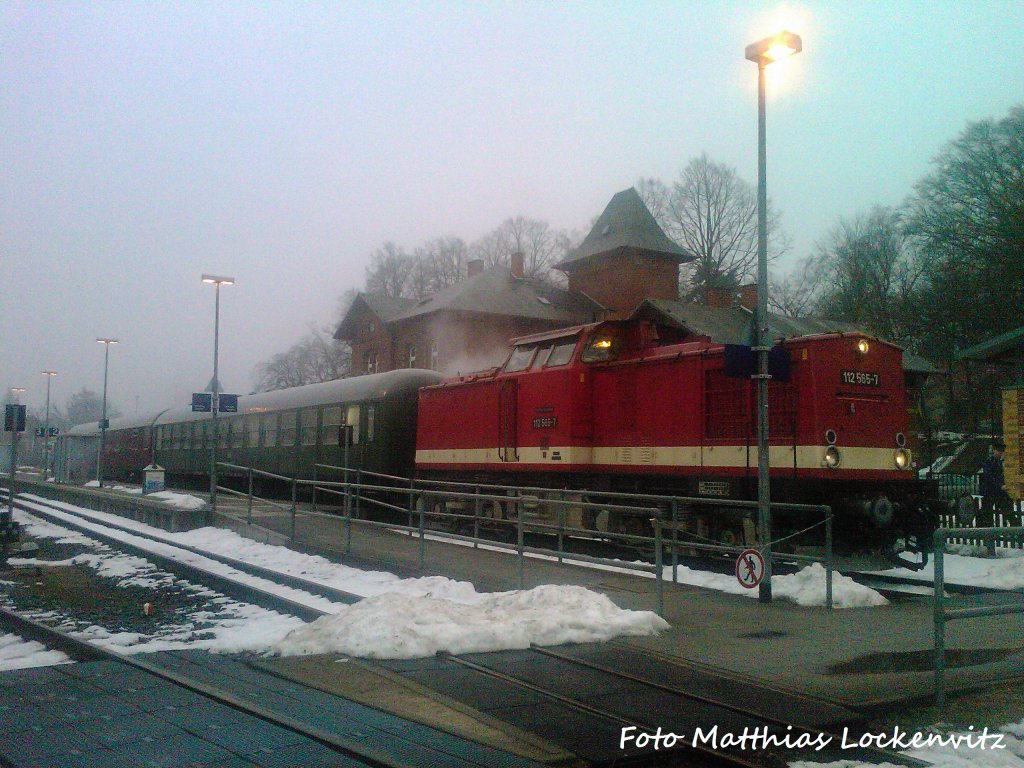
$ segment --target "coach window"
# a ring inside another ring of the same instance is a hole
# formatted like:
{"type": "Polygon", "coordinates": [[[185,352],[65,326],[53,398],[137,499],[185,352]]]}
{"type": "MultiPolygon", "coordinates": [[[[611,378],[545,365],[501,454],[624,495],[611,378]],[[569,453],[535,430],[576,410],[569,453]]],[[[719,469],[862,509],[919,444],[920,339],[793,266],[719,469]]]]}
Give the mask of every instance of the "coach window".
{"type": "Polygon", "coordinates": [[[304,446],[315,446],[317,438],[317,421],[318,413],[316,408],[309,408],[300,412],[301,436],[301,444],[304,446]]]}
{"type": "Polygon", "coordinates": [[[281,414],[281,418],[279,434],[281,446],[291,446],[295,445],[296,433],[296,429],[295,425],[296,415],[295,411],[288,411],[281,414]]]}
{"type": "Polygon", "coordinates": [[[201,431],[200,431],[198,422],[191,422],[188,424],[189,444],[189,448],[192,450],[201,450],[202,446],[201,442],[201,431]]]}
{"type": "Polygon", "coordinates": [[[209,448],[211,431],[210,422],[206,420],[199,423],[198,436],[200,450],[205,450],[209,448]]]}
{"type": "Polygon", "coordinates": [[[332,406],[323,408],[323,413],[321,431],[321,445],[338,445],[340,441],[340,429],[342,422],[342,410],[340,406],[332,406]]]}
{"type": "Polygon", "coordinates": [[[231,448],[239,448],[244,446],[245,432],[243,417],[232,417],[229,421],[231,427],[230,442],[231,448]]]}
{"type": "Polygon", "coordinates": [[[374,439],[375,405],[370,405],[367,409],[367,418],[366,441],[371,443],[374,439]]]}
{"type": "Polygon", "coordinates": [[[589,341],[581,354],[581,361],[587,363],[614,360],[617,356],[619,349],[619,343],[617,338],[607,333],[596,333],[589,341]]]}
{"type": "Polygon", "coordinates": [[[358,444],[360,441],[360,430],[359,426],[360,412],[360,407],[357,405],[349,405],[346,410],[344,425],[352,426],[352,444],[358,444]]]}
{"type": "Polygon", "coordinates": [[[504,367],[504,372],[513,372],[525,370],[529,367],[537,347],[524,345],[515,347],[504,367]]]}
{"type": "Polygon", "coordinates": [[[246,434],[246,443],[248,447],[253,448],[258,447],[260,434],[259,425],[259,419],[257,414],[248,414],[244,417],[246,434]]]}
{"type": "Polygon", "coordinates": [[[263,436],[263,440],[262,444],[264,448],[277,446],[278,425],[279,413],[261,414],[261,423],[263,436]]]}
{"type": "Polygon", "coordinates": [[[176,424],[171,426],[171,449],[174,450],[180,449],[181,441],[181,424],[176,424]]]}
{"type": "Polygon", "coordinates": [[[229,445],[231,426],[229,419],[222,419],[218,427],[218,449],[227,449],[229,445]]]}

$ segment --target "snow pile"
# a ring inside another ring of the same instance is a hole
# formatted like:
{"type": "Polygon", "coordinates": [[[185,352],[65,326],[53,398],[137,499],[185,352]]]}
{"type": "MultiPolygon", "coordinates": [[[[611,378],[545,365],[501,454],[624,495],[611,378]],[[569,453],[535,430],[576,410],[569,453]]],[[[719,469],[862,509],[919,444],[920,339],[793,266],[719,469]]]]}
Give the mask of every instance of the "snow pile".
{"type": "MultiPolygon", "coordinates": [[[[773,597],[790,600],[802,606],[818,606],[825,605],[826,597],[826,569],[819,563],[814,563],[795,574],[772,577],[773,597]]],[[[858,583],[838,572],[833,572],[833,604],[835,608],[847,608],[879,606],[888,604],[887,600],[878,592],[858,583]]],[[[757,596],[758,589],[746,590],[753,596],[757,596]]]]}
{"type": "MultiPolygon", "coordinates": [[[[803,606],[824,606],[826,602],[826,569],[819,563],[814,563],[794,574],[772,576],[773,598],[789,600],[803,606]]],[[[833,607],[838,608],[853,608],[885,605],[889,602],[879,593],[852,580],[837,571],[833,571],[833,607]]],[[[695,570],[684,566],[678,566],[676,580],[680,583],[753,598],[758,597],[758,589],[748,589],[740,585],[734,575],[695,570]]],[[[665,566],[663,576],[666,581],[672,581],[672,566],[665,566]]]]}
{"type": "Polygon", "coordinates": [[[14,634],[1,634],[0,639],[0,671],[5,671],[68,663],[72,660],[61,651],[53,650],[47,650],[41,643],[34,641],[26,641],[14,634]]]}
{"type": "Polygon", "coordinates": [[[620,610],[607,597],[577,586],[544,585],[531,590],[480,595],[475,602],[467,604],[445,599],[394,594],[377,595],[350,606],[342,606],[338,613],[324,617],[285,636],[275,650],[284,656],[324,653],[340,653],[353,656],[376,658],[409,658],[431,656],[442,650],[455,654],[529,648],[530,644],[553,645],[571,642],[598,642],[624,635],[652,635],[670,626],[653,612],[620,610]]]}
{"type": "Polygon", "coordinates": [[[145,498],[150,499],[158,499],[170,506],[177,508],[189,510],[202,508],[206,506],[206,502],[202,499],[192,495],[167,491],[161,491],[147,494],[145,498]]]}
{"type": "MultiPolygon", "coordinates": [[[[944,554],[944,583],[950,584],[982,587],[996,589],[1024,589],[1024,551],[1000,548],[996,550],[999,557],[992,559],[969,555],[974,554],[980,555],[986,551],[982,548],[961,545],[947,547],[962,554],[944,554]]],[[[892,575],[921,581],[930,585],[934,583],[934,558],[930,558],[927,567],[916,572],[901,568],[891,569],[879,573],[886,575],[892,575]]]]}

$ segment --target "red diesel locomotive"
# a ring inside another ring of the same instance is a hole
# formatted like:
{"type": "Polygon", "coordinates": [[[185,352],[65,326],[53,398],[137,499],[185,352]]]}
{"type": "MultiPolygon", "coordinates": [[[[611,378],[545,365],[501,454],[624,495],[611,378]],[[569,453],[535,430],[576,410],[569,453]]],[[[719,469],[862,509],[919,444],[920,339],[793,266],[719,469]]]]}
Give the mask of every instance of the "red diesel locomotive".
{"type": "MultiPolygon", "coordinates": [[[[757,491],[756,388],[750,378],[728,375],[726,346],[642,319],[598,323],[515,339],[505,366],[447,380],[420,390],[416,446],[417,475],[535,485],[557,489],[597,489],[755,500],[757,491]]],[[[901,349],[861,333],[829,333],[785,339],[780,353],[788,359],[788,379],[769,382],[769,453],[773,500],[831,505],[838,528],[855,531],[858,545],[888,544],[904,533],[920,533],[928,515],[906,441],[908,418],[901,349]]],[[[689,517],[691,530],[725,541],[749,540],[753,532],[752,519],[703,506],[689,517]]],[[[622,532],[642,532],[645,519],[618,514],[606,524],[622,532]]]]}

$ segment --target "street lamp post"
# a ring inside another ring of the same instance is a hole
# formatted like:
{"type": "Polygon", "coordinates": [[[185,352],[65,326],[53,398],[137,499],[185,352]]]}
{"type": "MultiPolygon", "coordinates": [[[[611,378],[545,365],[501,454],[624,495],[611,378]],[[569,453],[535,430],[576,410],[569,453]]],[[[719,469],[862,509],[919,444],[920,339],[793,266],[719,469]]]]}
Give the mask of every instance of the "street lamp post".
{"type": "Polygon", "coordinates": [[[108,427],[107,410],[107,396],[109,349],[111,344],[119,343],[119,340],[115,338],[105,338],[97,337],[96,342],[105,345],[104,381],[102,405],[102,412],[100,424],[101,437],[97,465],[97,480],[99,487],[103,487],[103,473],[102,475],[105,447],[105,435],[108,427]]]}
{"type": "Polygon", "coordinates": [[[43,482],[47,482],[49,477],[49,452],[50,430],[50,393],[52,378],[57,375],[56,371],[43,370],[41,374],[47,376],[46,414],[45,418],[44,439],[43,482]]]}
{"type": "Polygon", "coordinates": [[[765,566],[764,575],[759,587],[759,600],[766,603],[772,600],[771,518],[769,474],[768,415],[768,354],[770,347],[767,306],[767,237],[766,150],[765,71],[767,64],[802,51],[802,42],[799,36],[786,30],[749,45],[745,48],[745,57],[758,65],[758,282],[756,319],[757,385],[758,461],[758,539],[765,566]]]}
{"type": "Polygon", "coordinates": [[[219,276],[207,274],[202,274],[202,282],[215,285],[215,325],[214,348],[214,367],[213,372],[211,405],[212,433],[210,443],[210,504],[212,509],[216,511],[217,495],[217,450],[219,438],[218,423],[219,399],[218,355],[219,351],[219,293],[221,285],[232,285],[235,281],[233,277],[219,276]]]}

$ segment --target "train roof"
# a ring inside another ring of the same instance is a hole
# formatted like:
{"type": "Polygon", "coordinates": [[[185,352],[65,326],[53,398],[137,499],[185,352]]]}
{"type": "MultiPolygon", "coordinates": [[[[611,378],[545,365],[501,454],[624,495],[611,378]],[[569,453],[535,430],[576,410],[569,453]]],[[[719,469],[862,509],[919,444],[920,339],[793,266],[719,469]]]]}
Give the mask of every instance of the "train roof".
{"type": "MultiPolygon", "coordinates": [[[[444,378],[439,372],[421,369],[400,369],[377,374],[370,374],[243,396],[239,397],[239,413],[286,410],[336,402],[358,402],[382,398],[390,394],[416,391],[421,387],[437,383],[444,378]]],[[[110,430],[137,428],[210,418],[208,413],[193,412],[190,406],[167,409],[144,417],[111,420],[110,430]]],[[[73,427],[64,434],[70,436],[96,436],[100,431],[95,421],[73,427]]]]}
{"type": "MultiPolygon", "coordinates": [[[[722,307],[710,307],[700,303],[662,299],[645,299],[634,312],[633,316],[673,324],[696,335],[705,336],[715,342],[725,344],[750,344],[752,312],[740,306],[722,307]]],[[[813,317],[793,318],[769,312],[769,332],[772,338],[790,339],[838,334],[858,333],[874,338],[878,338],[853,324],[845,322],[813,317]]],[[[903,349],[903,367],[905,371],[923,374],[940,373],[939,369],[923,357],[903,349]]],[[[883,339],[877,339],[882,342],[898,346],[883,339]]]]}

